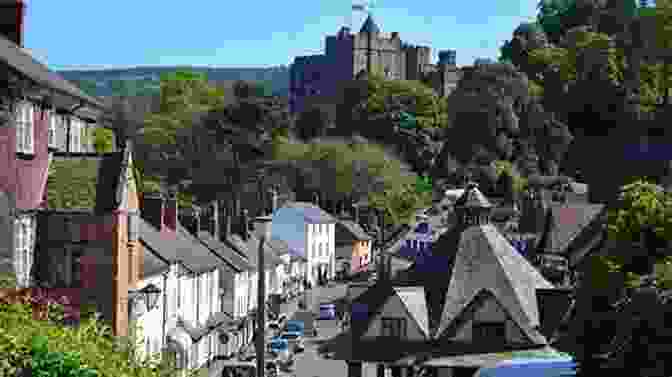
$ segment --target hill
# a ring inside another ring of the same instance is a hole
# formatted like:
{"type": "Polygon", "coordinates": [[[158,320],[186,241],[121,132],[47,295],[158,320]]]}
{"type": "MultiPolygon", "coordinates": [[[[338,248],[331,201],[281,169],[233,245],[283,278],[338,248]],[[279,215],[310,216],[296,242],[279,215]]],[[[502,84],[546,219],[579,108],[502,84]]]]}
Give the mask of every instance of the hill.
{"type": "Polygon", "coordinates": [[[164,66],[160,67],[137,67],[118,69],[80,70],[74,70],[58,71],[64,78],[80,86],[83,90],[92,95],[103,97],[114,95],[138,95],[158,93],[160,78],[162,74],[181,69],[187,69],[206,74],[209,80],[218,84],[226,85],[237,80],[252,81],[262,81],[267,83],[274,94],[283,96],[287,96],[289,91],[289,67],[283,66],[264,68],[226,68],[204,67],[172,66],[164,66]]]}

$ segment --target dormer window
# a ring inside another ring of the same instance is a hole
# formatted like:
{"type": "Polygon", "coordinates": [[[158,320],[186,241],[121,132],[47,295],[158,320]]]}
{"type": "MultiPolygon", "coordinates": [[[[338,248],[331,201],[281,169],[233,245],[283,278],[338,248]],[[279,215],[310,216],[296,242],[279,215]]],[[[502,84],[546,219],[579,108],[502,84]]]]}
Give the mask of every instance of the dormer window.
{"type": "Polygon", "coordinates": [[[26,100],[17,104],[16,121],[16,152],[26,154],[34,154],[34,105],[26,100]]]}

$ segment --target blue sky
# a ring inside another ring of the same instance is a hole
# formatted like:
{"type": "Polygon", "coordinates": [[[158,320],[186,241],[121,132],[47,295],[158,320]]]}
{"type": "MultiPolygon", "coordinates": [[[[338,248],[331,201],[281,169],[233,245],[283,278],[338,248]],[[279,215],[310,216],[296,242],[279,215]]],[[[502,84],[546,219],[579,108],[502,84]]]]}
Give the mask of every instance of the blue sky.
{"type": "MultiPolygon", "coordinates": [[[[351,23],[358,30],[364,18],[360,15],[351,16],[351,0],[303,0],[277,1],[195,0],[190,2],[173,0],[141,0],[88,1],[80,0],[35,0],[28,2],[26,25],[25,46],[54,69],[123,67],[143,65],[200,65],[242,67],[254,67],[290,64],[294,56],[322,52],[325,35],[334,34],[342,26],[351,23]]],[[[476,57],[496,58],[502,40],[509,39],[514,28],[520,23],[535,17],[537,0],[498,0],[472,1],[438,0],[378,0],[372,12],[383,32],[398,31],[402,39],[409,43],[431,45],[435,56],[438,49],[456,49],[458,65],[471,64],[476,57]]]]}

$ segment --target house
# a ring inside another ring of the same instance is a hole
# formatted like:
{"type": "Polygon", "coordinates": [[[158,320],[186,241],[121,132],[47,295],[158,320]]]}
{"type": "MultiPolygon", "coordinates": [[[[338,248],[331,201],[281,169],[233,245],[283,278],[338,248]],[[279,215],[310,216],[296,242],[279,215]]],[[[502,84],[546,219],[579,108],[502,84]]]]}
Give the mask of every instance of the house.
{"type": "Polygon", "coordinates": [[[251,276],[255,271],[255,266],[248,261],[246,256],[238,252],[221,238],[221,234],[227,234],[221,231],[217,220],[221,212],[217,211],[218,202],[214,201],[205,209],[194,207],[191,213],[184,213],[187,211],[181,211],[186,226],[204,245],[224,259],[226,263],[219,267],[220,275],[220,292],[222,303],[222,312],[234,320],[235,326],[227,332],[228,336],[227,342],[220,344],[219,356],[230,357],[237,353],[246,345],[248,340],[241,329],[248,314],[249,293],[251,276]]]}
{"type": "Polygon", "coordinates": [[[342,270],[347,275],[355,274],[367,270],[371,262],[372,252],[372,237],[365,232],[358,223],[358,219],[340,219],[335,226],[335,261],[342,266],[342,270]]]}
{"type": "Polygon", "coordinates": [[[296,263],[296,259],[292,255],[289,245],[284,241],[276,238],[272,238],[267,241],[271,248],[283,263],[277,265],[275,272],[275,276],[277,276],[276,283],[269,291],[269,293],[283,296],[288,293],[289,288],[292,277],[299,277],[298,273],[292,274],[292,262],[296,263]]]}
{"type": "Polygon", "coordinates": [[[71,288],[77,302],[94,304],[105,320],[109,321],[116,336],[128,334],[128,309],[129,291],[137,286],[143,261],[137,234],[139,212],[138,197],[133,173],[132,147],[129,143],[124,151],[100,155],[90,154],[68,154],[54,153],[50,160],[43,205],[37,213],[36,284],[44,286],[58,288],[71,288]]]}
{"type": "Polygon", "coordinates": [[[456,204],[458,223],[438,240],[428,262],[416,261],[408,271],[396,277],[389,276],[389,268],[382,268],[381,273],[387,276],[374,285],[357,294],[351,305],[351,325],[349,329],[329,342],[322,348],[322,352],[331,352],[334,359],[347,361],[349,376],[361,376],[361,362],[378,363],[378,375],[383,376],[386,368],[392,368],[393,375],[399,376],[404,368],[421,366],[455,375],[472,375],[478,367],[485,365],[489,354],[517,350],[541,349],[549,347],[550,328],[540,314],[542,304],[557,291],[527,260],[517,252],[489,220],[491,205],[474,184],[470,184],[456,204]]]}
{"type": "Polygon", "coordinates": [[[143,218],[139,223],[139,237],[146,254],[153,257],[148,260],[158,260],[156,270],[144,276],[142,281],[137,285],[137,290],[149,284],[159,287],[163,296],[156,307],[146,312],[134,313],[134,317],[142,327],[142,334],[146,347],[145,352],[155,352],[166,349],[173,352],[178,362],[178,367],[193,369],[203,368],[217,356],[230,339],[228,332],[236,328],[234,317],[224,310],[224,284],[220,267],[228,264],[222,256],[207,247],[180,223],[176,193],[172,192],[167,198],[160,193],[148,193],[144,195],[142,204],[143,218]]]}
{"type": "Polygon", "coordinates": [[[45,187],[50,154],[49,145],[49,136],[52,114],[60,112],[92,121],[105,107],[97,100],[87,95],[39,62],[23,47],[25,11],[24,1],[2,1],[0,15],[2,27],[0,31],[0,66],[5,73],[4,80],[11,83],[7,92],[9,100],[0,108],[0,122],[10,127],[0,127],[0,203],[0,272],[15,275],[19,287],[31,286],[31,271],[33,270],[36,222],[35,211],[40,205],[45,187]]]}
{"type": "Polygon", "coordinates": [[[313,204],[305,202],[288,202],[273,214],[272,238],[278,238],[287,242],[291,248],[300,252],[307,260],[306,280],[313,286],[319,282],[321,276],[325,276],[329,279],[335,278],[335,225],[337,220],[326,212],[313,204]]]}

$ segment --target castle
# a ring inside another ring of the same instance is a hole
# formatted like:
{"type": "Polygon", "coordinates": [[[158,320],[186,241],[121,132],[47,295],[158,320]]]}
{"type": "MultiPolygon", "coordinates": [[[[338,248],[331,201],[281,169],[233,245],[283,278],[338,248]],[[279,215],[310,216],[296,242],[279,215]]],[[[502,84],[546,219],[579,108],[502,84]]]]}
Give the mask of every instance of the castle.
{"type": "Polygon", "coordinates": [[[446,96],[455,88],[460,77],[460,70],[456,65],[456,50],[439,51],[439,60],[437,64],[430,64],[431,48],[424,46],[414,46],[403,42],[396,31],[388,35],[383,34],[371,15],[369,14],[358,34],[352,33],[348,27],[342,27],[336,35],[326,36],[326,50],[324,54],[296,57],[290,69],[290,103],[293,114],[305,110],[309,104],[318,101],[330,102],[329,98],[334,99],[338,95],[340,85],[353,79],[364,73],[372,72],[381,74],[390,79],[401,80],[418,80],[430,85],[440,96],[446,96]]]}

